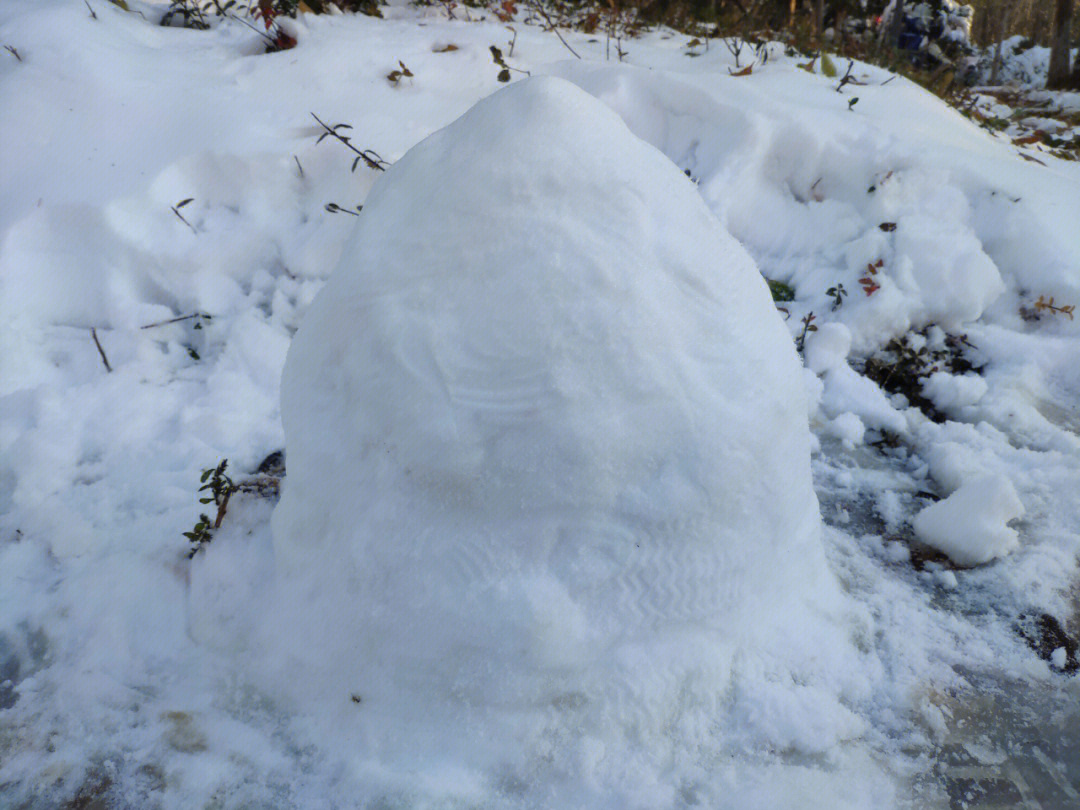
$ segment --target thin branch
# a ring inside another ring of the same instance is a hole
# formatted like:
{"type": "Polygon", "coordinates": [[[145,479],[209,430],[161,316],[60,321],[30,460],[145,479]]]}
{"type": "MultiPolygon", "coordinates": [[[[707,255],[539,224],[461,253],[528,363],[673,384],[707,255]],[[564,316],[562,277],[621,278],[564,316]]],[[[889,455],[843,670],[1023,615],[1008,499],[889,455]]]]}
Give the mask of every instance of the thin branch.
{"type": "Polygon", "coordinates": [[[531,2],[527,4],[543,18],[552,32],[554,32],[560,41],[576,58],[581,59],[581,57],[566,41],[558,30],[556,26],[542,6],[540,2],[531,2]]]}
{"type": "Polygon", "coordinates": [[[197,312],[187,315],[149,324],[141,326],[140,329],[149,329],[184,321],[197,318],[202,318],[207,320],[211,319],[209,315],[197,312]]]}
{"type": "Polygon", "coordinates": [[[96,328],[91,327],[91,335],[94,343],[98,351],[105,368],[107,372],[111,373],[112,369],[96,333],[96,328]]]}
{"type": "Polygon", "coordinates": [[[336,131],[340,128],[352,128],[347,125],[339,124],[334,127],[329,126],[316,115],[311,113],[312,117],[323,127],[324,131],[319,137],[320,141],[329,135],[335,138],[357,155],[353,163],[353,171],[361,159],[369,168],[379,171],[384,171],[388,163],[372,150],[361,150],[352,145],[349,136],[343,136],[336,131]]]}
{"type": "Polygon", "coordinates": [[[95,20],[98,18],[93,8],[89,4],[88,0],[83,0],[86,6],[90,12],[90,17],[95,20]]]}
{"type": "Polygon", "coordinates": [[[294,159],[298,168],[299,173],[299,177],[302,179],[305,177],[303,169],[297,156],[294,154],[294,159]]]}
{"type": "Polygon", "coordinates": [[[11,53],[19,62],[23,61],[21,56],[15,47],[8,45],[4,45],[4,49],[11,53]]]}
{"type": "Polygon", "coordinates": [[[357,206],[358,210],[354,212],[351,209],[342,207],[335,203],[329,202],[324,206],[325,210],[331,213],[344,213],[359,217],[359,211],[362,210],[362,205],[357,206]]]}
{"type": "Polygon", "coordinates": [[[277,44],[276,40],[263,31],[261,31],[254,25],[248,21],[234,14],[228,14],[229,18],[240,22],[254,31],[269,42],[272,45],[276,46],[277,44]]]}

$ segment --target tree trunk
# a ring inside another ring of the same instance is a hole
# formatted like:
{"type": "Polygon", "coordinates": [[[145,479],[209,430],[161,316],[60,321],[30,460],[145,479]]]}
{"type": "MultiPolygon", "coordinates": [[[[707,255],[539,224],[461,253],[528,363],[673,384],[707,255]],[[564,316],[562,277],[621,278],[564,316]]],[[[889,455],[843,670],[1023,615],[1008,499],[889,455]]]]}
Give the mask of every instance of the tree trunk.
{"type": "Polygon", "coordinates": [[[904,13],[904,0],[895,0],[893,7],[893,11],[889,19],[887,33],[888,44],[891,49],[895,49],[898,47],[900,35],[903,29],[904,13]]]}
{"type": "Polygon", "coordinates": [[[1046,85],[1048,89],[1059,89],[1067,87],[1070,83],[1070,68],[1071,34],[1073,7],[1073,0],[1055,0],[1055,8],[1051,40],[1051,54],[1046,85]]]}
{"type": "Polygon", "coordinates": [[[994,55],[991,68],[991,74],[989,80],[989,84],[993,86],[999,83],[998,79],[1001,65],[1002,44],[1010,25],[1012,12],[1012,4],[1006,3],[998,13],[998,25],[993,36],[996,42],[994,55]]]}

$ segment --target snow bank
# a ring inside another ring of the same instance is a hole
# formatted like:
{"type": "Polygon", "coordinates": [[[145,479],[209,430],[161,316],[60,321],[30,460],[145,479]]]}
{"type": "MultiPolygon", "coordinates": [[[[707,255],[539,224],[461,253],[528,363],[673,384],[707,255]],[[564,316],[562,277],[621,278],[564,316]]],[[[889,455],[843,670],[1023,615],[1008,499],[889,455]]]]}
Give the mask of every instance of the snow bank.
{"type": "Polygon", "coordinates": [[[288,674],[342,708],[355,693],[363,755],[407,769],[436,762],[484,781],[499,769],[530,783],[537,768],[555,768],[640,804],[670,803],[673,787],[660,764],[679,750],[680,767],[721,746],[716,726],[739,667],[755,661],[741,690],[754,707],[732,721],[763,746],[824,749],[863,726],[837,703],[837,689],[809,673],[795,718],[787,701],[758,699],[791,679],[791,667],[844,650],[843,633],[820,617],[837,606],[837,589],[824,563],[816,499],[811,484],[806,404],[797,355],[752,260],[705,207],[691,182],[658,151],[633,136],[612,111],[564,80],[537,77],[502,90],[414,148],[376,183],[338,268],[313,304],[290,349],[281,385],[289,474],[272,526],[286,616],[274,618],[288,674]]]}

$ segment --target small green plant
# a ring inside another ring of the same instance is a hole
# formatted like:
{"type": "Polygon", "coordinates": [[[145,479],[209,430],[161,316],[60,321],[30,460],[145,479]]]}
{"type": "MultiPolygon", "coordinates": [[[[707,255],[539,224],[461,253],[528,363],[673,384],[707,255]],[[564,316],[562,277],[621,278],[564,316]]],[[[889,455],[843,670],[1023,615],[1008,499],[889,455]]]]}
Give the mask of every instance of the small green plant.
{"type": "Polygon", "coordinates": [[[210,526],[210,518],[205,514],[200,514],[199,519],[191,531],[182,533],[187,538],[191,544],[186,557],[190,560],[212,540],[212,534],[210,526]]]}
{"type": "Polygon", "coordinates": [[[213,503],[217,506],[218,512],[214,524],[215,529],[219,527],[226,510],[229,498],[237,488],[231,478],[225,474],[228,463],[228,459],[223,459],[216,468],[208,468],[203,471],[200,478],[201,485],[199,492],[209,490],[211,495],[200,498],[200,503],[206,504],[213,503]]]}
{"type": "Polygon", "coordinates": [[[836,285],[827,289],[826,295],[833,298],[832,310],[835,311],[843,304],[843,297],[847,295],[847,292],[842,283],[837,283],[836,285]]]}
{"type": "Polygon", "coordinates": [[[198,498],[201,504],[214,504],[217,509],[213,522],[206,514],[200,514],[199,519],[191,531],[183,533],[192,545],[188,553],[188,559],[192,558],[212,540],[214,530],[219,529],[226,512],[230,498],[239,488],[225,472],[229,461],[224,459],[214,468],[207,468],[201,472],[199,492],[209,491],[209,495],[198,498]]]}
{"type": "Polygon", "coordinates": [[[946,418],[922,392],[923,381],[933,373],[941,371],[956,375],[980,370],[966,356],[967,350],[977,348],[963,335],[942,334],[936,327],[928,326],[921,330],[893,339],[883,348],[866,359],[863,373],[890,394],[902,393],[910,404],[920,409],[929,419],[941,423],[946,418]],[[938,332],[936,337],[932,332],[932,328],[938,332]]]}
{"type": "Polygon", "coordinates": [[[221,525],[232,497],[238,493],[251,497],[275,501],[279,496],[280,482],[285,473],[284,451],[279,450],[269,454],[258,467],[256,473],[234,482],[226,473],[228,460],[224,459],[215,467],[202,470],[199,492],[209,492],[199,498],[200,504],[213,504],[216,508],[215,518],[211,518],[202,512],[192,530],[182,534],[192,544],[187,555],[190,560],[211,541],[214,533],[221,525]]]}
{"type": "Polygon", "coordinates": [[[354,173],[361,160],[368,168],[378,171],[383,171],[390,164],[381,158],[377,153],[370,149],[360,150],[351,143],[351,136],[342,134],[342,130],[352,130],[352,125],[341,123],[331,126],[322,121],[317,115],[311,112],[312,116],[324,130],[319,136],[316,142],[318,144],[328,137],[332,137],[340,142],[356,155],[352,162],[351,169],[354,173]]]}
{"type": "Polygon", "coordinates": [[[207,10],[212,11],[209,3],[200,4],[194,0],[171,0],[168,8],[160,21],[161,26],[171,26],[178,25],[185,28],[200,30],[207,30],[211,27],[206,17],[207,10]],[[203,5],[208,9],[204,10],[203,5]]]}
{"type": "Polygon", "coordinates": [[[771,294],[774,302],[790,302],[794,300],[795,296],[795,290],[789,285],[780,281],[770,279],[766,279],[771,294]]]}
{"type": "Polygon", "coordinates": [[[818,327],[812,322],[817,318],[812,311],[805,316],[800,320],[803,326],[801,333],[796,339],[795,343],[797,351],[801,354],[804,352],[807,333],[818,331],[818,327]]]}

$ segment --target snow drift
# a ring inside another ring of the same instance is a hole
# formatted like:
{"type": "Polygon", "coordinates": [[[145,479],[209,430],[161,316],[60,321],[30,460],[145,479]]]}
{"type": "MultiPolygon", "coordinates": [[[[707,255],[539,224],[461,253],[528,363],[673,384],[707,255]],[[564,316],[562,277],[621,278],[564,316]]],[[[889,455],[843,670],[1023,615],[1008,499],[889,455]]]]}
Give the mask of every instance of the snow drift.
{"type": "MultiPolygon", "coordinates": [[[[824,562],[817,505],[811,482],[806,404],[798,356],[753,261],[704,206],[692,183],[657,150],[632,135],[615,113],[567,81],[537,77],[502,90],[411,150],[375,186],[340,264],[313,304],[289,351],[281,387],[289,476],[272,524],[279,575],[295,590],[287,611],[308,612],[289,641],[290,660],[339,702],[353,694],[366,753],[416,762],[441,757],[484,772],[568,756],[573,771],[638,771],[624,788],[640,790],[676,746],[697,755],[713,745],[737,656],[784,645],[784,661],[799,661],[798,643],[786,636],[813,637],[816,610],[834,610],[838,593],[824,562]]],[[[744,725],[809,725],[814,746],[856,727],[832,699],[821,709],[768,705],[744,725]]],[[[783,731],[766,737],[781,746],[793,744],[783,731]]]]}

